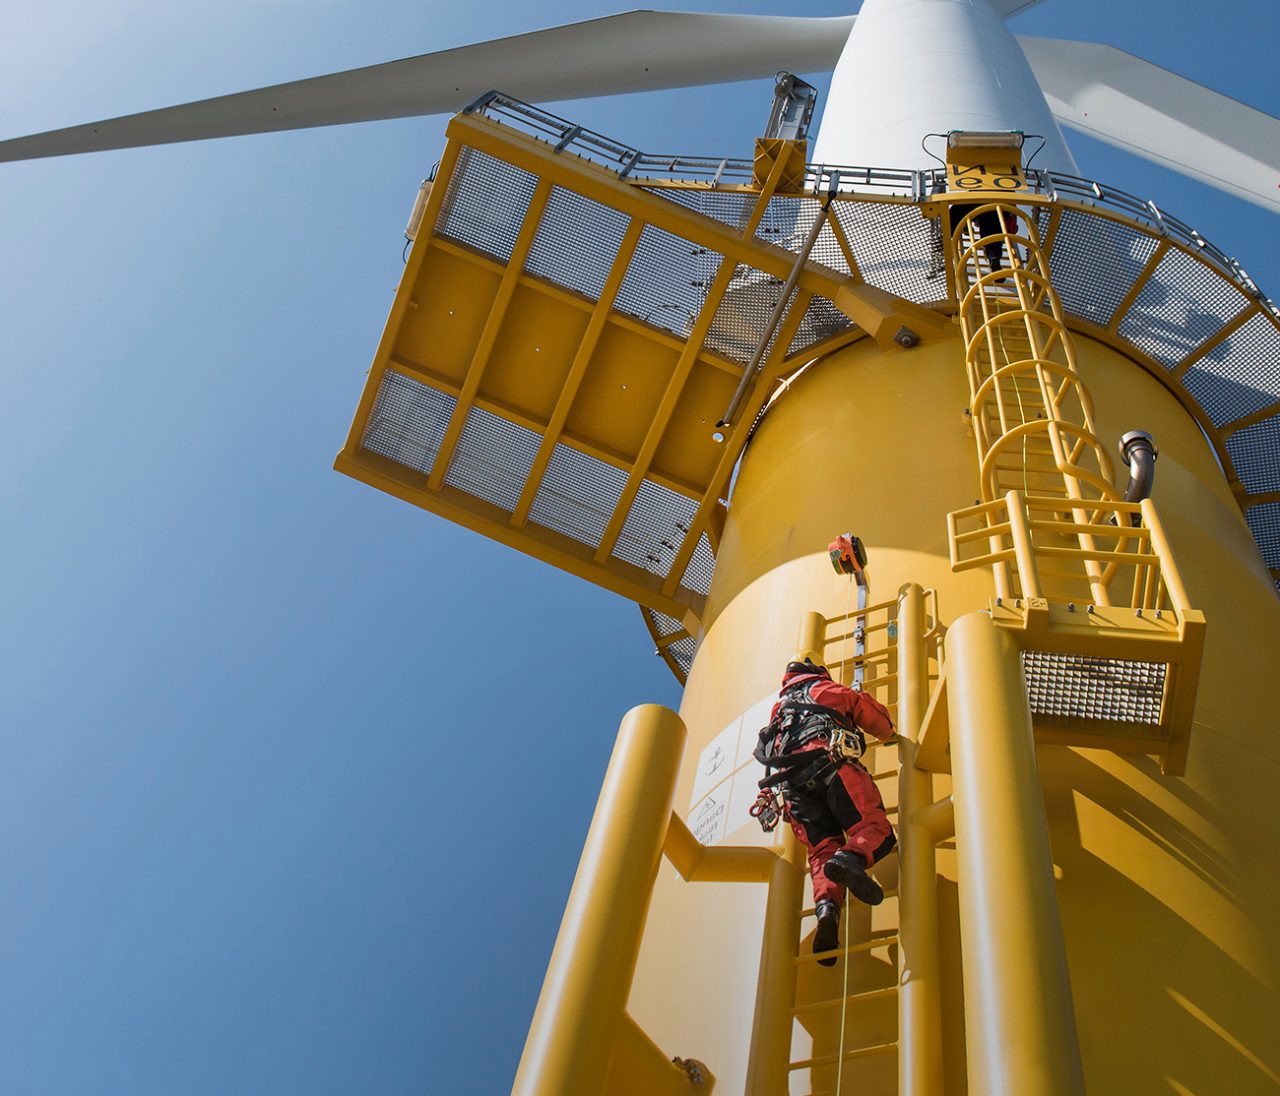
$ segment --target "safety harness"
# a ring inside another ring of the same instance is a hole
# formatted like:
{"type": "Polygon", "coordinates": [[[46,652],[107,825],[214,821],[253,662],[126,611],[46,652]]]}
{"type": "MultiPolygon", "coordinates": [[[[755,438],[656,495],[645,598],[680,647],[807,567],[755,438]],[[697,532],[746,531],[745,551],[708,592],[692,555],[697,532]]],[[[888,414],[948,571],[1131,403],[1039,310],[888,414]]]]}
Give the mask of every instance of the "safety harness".
{"type": "Polygon", "coordinates": [[[784,794],[812,795],[833,779],[840,764],[858,759],[865,750],[865,740],[851,718],[824,706],[813,703],[811,691],[814,680],[792,684],[783,690],[778,707],[769,724],[760,730],[758,744],[752,755],[766,768],[766,775],[758,782],[761,789],[776,789],[784,794]],[[829,749],[824,751],[801,751],[803,747],[819,737],[826,739],[829,749]]]}

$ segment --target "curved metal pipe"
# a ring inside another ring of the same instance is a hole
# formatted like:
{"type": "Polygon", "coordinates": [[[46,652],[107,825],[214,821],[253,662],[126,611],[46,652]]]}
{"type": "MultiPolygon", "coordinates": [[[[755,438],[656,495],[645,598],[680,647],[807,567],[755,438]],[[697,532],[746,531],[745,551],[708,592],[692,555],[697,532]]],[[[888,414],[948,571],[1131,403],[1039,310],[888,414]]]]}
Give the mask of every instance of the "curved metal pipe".
{"type": "Polygon", "coordinates": [[[1121,437],[1119,444],[1120,450],[1125,460],[1129,463],[1130,477],[1124,493],[1124,502],[1138,502],[1150,497],[1155,475],[1155,463],[1158,457],[1158,451],[1153,438],[1148,432],[1135,430],[1128,432],[1121,437]]]}

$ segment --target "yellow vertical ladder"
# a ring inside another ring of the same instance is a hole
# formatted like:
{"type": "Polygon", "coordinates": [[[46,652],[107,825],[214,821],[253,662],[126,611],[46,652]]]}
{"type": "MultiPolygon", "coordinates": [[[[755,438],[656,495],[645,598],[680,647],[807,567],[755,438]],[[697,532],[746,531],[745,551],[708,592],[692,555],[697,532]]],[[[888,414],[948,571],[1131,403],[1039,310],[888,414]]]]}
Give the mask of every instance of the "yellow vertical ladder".
{"type": "MultiPolygon", "coordinates": [[[[815,909],[808,901],[800,911],[800,930],[792,940],[795,986],[789,1008],[791,1048],[787,1092],[818,1096],[941,1093],[941,1055],[937,1016],[917,1007],[921,978],[913,971],[909,984],[904,978],[904,953],[918,955],[919,939],[904,938],[899,899],[903,879],[918,880],[917,906],[925,907],[909,926],[914,937],[929,936],[922,950],[936,969],[937,925],[933,847],[937,838],[918,826],[910,836],[901,811],[903,789],[911,784],[916,800],[911,809],[929,812],[933,793],[928,774],[909,775],[885,759],[894,756],[889,747],[874,748],[865,758],[898,834],[900,856],[891,858],[876,873],[885,889],[885,902],[872,908],[848,898],[843,912],[837,964],[825,969],[811,950],[815,909]],[[901,869],[901,857],[915,839],[910,873],[901,869]],[[915,862],[923,852],[928,854],[923,869],[915,862]]],[[[937,652],[940,630],[935,596],[910,583],[895,598],[842,618],[825,619],[810,613],[801,631],[800,646],[825,662],[839,680],[857,683],[890,708],[901,737],[898,761],[909,766],[928,694],[930,652],[937,652]],[[847,639],[854,628],[863,641],[849,658],[847,639]]],[[[937,969],[928,974],[929,987],[937,991],[937,969]]]]}

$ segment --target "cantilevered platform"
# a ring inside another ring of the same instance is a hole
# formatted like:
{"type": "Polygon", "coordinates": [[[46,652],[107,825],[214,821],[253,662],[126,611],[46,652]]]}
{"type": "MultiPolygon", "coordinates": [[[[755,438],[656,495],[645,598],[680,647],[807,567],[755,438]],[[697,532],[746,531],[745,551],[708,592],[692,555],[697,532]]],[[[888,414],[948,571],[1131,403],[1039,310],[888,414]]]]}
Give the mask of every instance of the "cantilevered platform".
{"type": "MultiPolygon", "coordinates": [[[[643,607],[658,649],[681,680],[692,660],[735,465],[758,417],[784,379],[816,357],[869,334],[852,319],[891,313],[895,299],[949,314],[955,297],[935,246],[931,173],[812,165],[797,173],[785,163],[650,156],[498,94],[450,122],[447,146],[348,440],[335,463],[339,470],[631,598],[643,607]],[[772,334],[767,328],[808,231],[829,197],[831,210],[772,334]],[[745,381],[746,398],[730,426],[716,428],[760,344],[768,351],[745,381]]],[[[1163,380],[1201,424],[1217,452],[1273,576],[1280,584],[1280,316],[1237,265],[1183,223],[1147,203],[1083,179],[1031,171],[1032,193],[1018,195],[1019,206],[1036,208],[1041,237],[1070,328],[1114,346],[1163,380]]]]}

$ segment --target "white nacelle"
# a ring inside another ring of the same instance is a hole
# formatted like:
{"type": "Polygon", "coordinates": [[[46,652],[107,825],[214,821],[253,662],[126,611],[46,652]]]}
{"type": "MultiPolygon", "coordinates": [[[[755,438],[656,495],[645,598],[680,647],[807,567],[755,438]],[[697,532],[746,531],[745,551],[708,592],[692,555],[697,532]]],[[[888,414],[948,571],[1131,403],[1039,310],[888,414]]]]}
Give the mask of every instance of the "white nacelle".
{"type": "MultiPolygon", "coordinates": [[[[920,147],[925,134],[958,130],[995,131],[1019,130],[1044,136],[1047,142],[1032,166],[1076,174],[1076,166],[1020,46],[985,0],[865,0],[834,72],[813,156],[818,163],[924,169],[940,165],[920,147]]],[[[935,139],[930,149],[941,158],[945,143],[935,139]]],[[[1027,142],[1028,155],[1038,142],[1027,142]]]]}

